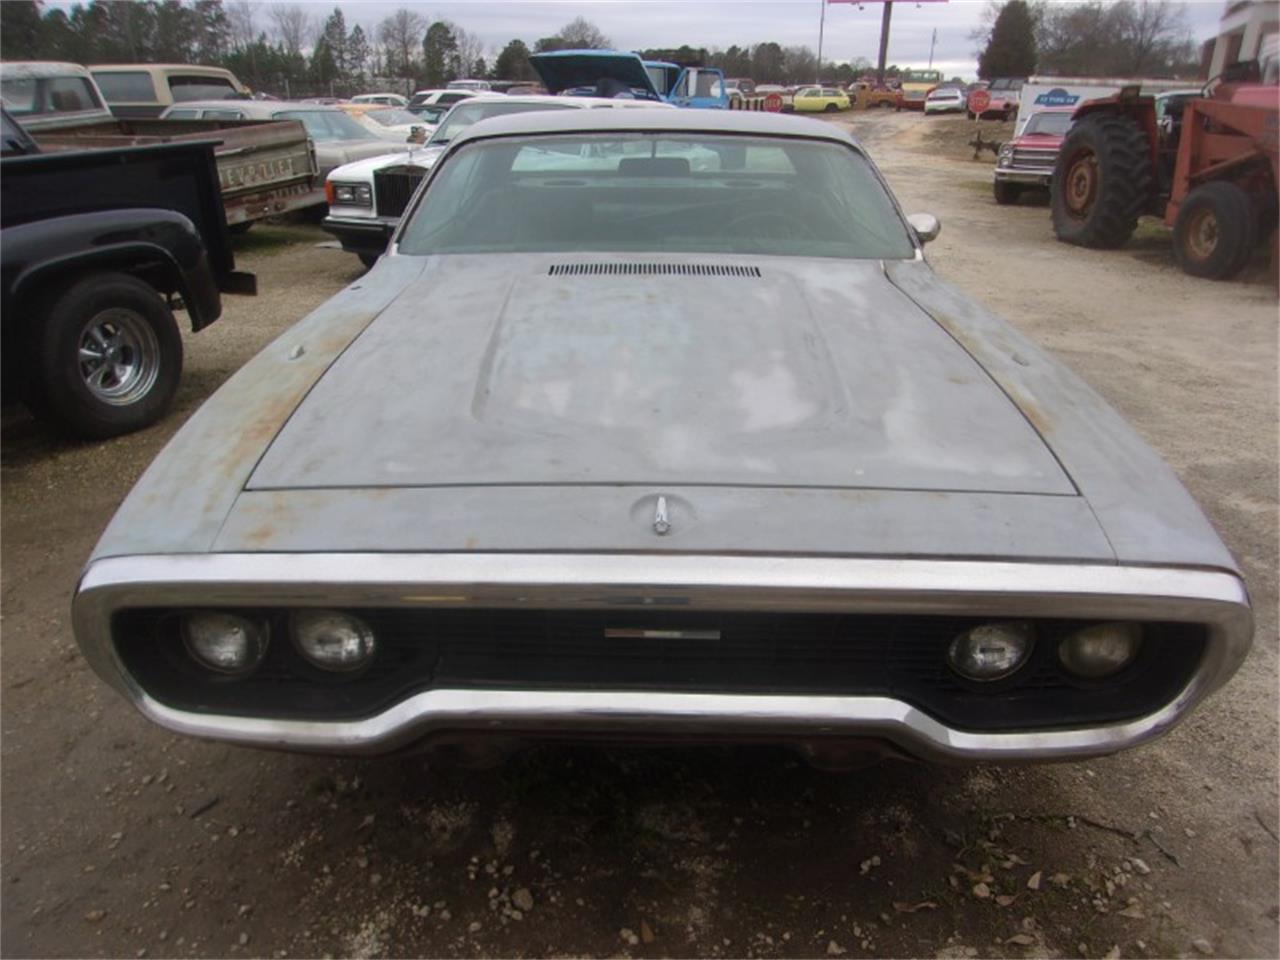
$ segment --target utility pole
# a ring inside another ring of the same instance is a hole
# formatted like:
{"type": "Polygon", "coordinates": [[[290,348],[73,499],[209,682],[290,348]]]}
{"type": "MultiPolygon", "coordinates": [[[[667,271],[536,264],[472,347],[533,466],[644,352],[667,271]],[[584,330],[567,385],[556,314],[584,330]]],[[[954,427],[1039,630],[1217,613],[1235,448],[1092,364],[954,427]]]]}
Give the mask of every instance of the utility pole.
{"type": "Polygon", "coordinates": [[[817,56],[817,66],[816,70],[815,83],[821,85],[821,73],[825,19],[825,9],[827,4],[827,0],[819,0],[820,6],[820,25],[817,56]]]}
{"type": "Polygon", "coordinates": [[[936,41],[937,31],[936,27],[932,30],[932,35],[930,51],[928,67],[931,71],[936,41]]]}
{"type": "Polygon", "coordinates": [[[892,7],[892,0],[885,0],[883,7],[877,73],[877,85],[883,88],[885,81],[886,60],[892,7]]]}

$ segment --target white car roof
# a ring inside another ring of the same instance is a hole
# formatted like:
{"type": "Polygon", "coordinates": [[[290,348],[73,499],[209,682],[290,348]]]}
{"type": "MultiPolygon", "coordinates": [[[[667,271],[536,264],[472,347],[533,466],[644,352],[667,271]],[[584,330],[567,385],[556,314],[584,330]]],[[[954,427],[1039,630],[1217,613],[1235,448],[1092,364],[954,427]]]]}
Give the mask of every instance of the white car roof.
{"type": "Polygon", "coordinates": [[[504,101],[513,103],[544,104],[581,109],[621,107],[631,109],[642,107],[648,108],[675,109],[673,105],[634,99],[589,97],[527,94],[507,96],[499,94],[504,101]]]}
{"type": "Polygon", "coordinates": [[[792,115],[750,111],[666,109],[671,106],[642,101],[601,101],[597,98],[529,98],[563,102],[577,100],[633,104],[643,109],[603,110],[534,111],[495,117],[477,122],[461,133],[455,143],[477,138],[564,133],[585,133],[623,131],[641,131],[699,132],[809,138],[856,145],[857,141],[845,130],[833,124],[792,115]]]}
{"type": "Polygon", "coordinates": [[[197,109],[195,110],[216,109],[220,110],[235,109],[242,110],[250,119],[270,119],[274,113],[284,111],[335,112],[344,113],[339,106],[288,101],[279,101],[253,100],[242,98],[227,98],[225,99],[189,101],[175,103],[165,109],[165,114],[174,110],[197,109]]]}

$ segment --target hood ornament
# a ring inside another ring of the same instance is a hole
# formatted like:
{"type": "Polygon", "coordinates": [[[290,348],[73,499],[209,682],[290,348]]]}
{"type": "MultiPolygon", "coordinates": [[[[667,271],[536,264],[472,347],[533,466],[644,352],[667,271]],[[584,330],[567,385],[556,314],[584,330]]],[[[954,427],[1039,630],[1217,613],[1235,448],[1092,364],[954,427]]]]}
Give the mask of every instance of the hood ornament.
{"type": "Polygon", "coordinates": [[[655,533],[660,536],[668,534],[671,529],[671,525],[668,515],[667,501],[665,496],[658,496],[656,506],[652,527],[655,533]]]}

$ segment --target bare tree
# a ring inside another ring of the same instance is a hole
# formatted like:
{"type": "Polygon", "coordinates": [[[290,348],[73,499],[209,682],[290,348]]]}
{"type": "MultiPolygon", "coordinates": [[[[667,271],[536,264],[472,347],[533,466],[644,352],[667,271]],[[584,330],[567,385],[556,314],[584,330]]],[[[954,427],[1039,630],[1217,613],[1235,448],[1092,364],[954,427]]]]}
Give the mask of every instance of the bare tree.
{"type": "Polygon", "coordinates": [[[1117,30],[1126,49],[1133,74],[1140,76],[1149,71],[1163,69],[1175,55],[1175,49],[1189,39],[1184,6],[1163,0],[1123,0],[1113,12],[1117,30]]]}
{"type": "Polygon", "coordinates": [[[594,24],[579,15],[555,35],[564,43],[566,49],[604,49],[612,47],[612,41],[594,24]]]}
{"type": "Polygon", "coordinates": [[[406,9],[402,8],[381,22],[378,29],[378,37],[383,47],[387,73],[399,76],[412,76],[426,28],[426,22],[421,16],[406,9]]]}
{"type": "Polygon", "coordinates": [[[1038,69],[1044,72],[1072,76],[1097,75],[1170,75],[1184,68],[1194,55],[1182,5],[1168,0],[1120,0],[1109,4],[1091,0],[1073,4],[1039,3],[1037,41],[1039,51],[1038,69]]]}
{"type": "Polygon", "coordinates": [[[259,31],[256,22],[256,16],[258,5],[250,0],[229,0],[224,6],[229,29],[229,41],[232,49],[246,49],[256,40],[259,31]]]}
{"type": "Polygon", "coordinates": [[[484,43],[478,35],[472,34],[453,24],[452,28],[456,44],[456,54],[459,65],[459,77],[470,77],[477,61],[483,57],[484,51],[484,43]]]}
{"type": "Polygon", "coordinates": [[[274,37],[290,56],[297,56],[310,46],[314,38],[315,29],[312,17],[303,7],[291,4],[273,4],[268,10],[268,15],[272,24],[274,37]]]}

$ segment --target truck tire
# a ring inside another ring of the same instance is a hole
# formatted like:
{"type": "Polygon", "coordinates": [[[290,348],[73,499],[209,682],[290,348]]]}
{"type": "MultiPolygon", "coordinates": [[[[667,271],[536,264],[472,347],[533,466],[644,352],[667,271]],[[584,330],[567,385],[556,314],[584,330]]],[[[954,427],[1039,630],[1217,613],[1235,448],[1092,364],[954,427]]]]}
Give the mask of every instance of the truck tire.
{"type": "Polygon", "coordinates": [[[993,192],[996,203],[1000,205],[1009,205],[1016,204],[1020,198],[1022,191],[1022,184],[996,180],[993,183],[993,192]]]}
{"type": "Polygon", "coordinates": [[[46,302],[48,311],[31,331],[33,374],[27,400],[34,413],[67,434],[86,439],[103,439],[138,430],[158,420],[170,406],[181,375],[183,352],[181,335],[172,313],[153,287],[128,274],[102,272],[84,276],[46,302]]]}
{"type": "Polygon", "coordinates": [[[1257,239],[1258,220],[1248,194],[1236,184],[1228,181],[1211,181],[1193,189],[1180,206],[1174,228],[1174,253],[1180,267],[1188,275],[1217,280],[1230,279],[1249,262],[1257,239]]]}
{"type": "Polygon", "coordinates": [[[1153,188],[1153,174],[1147,137],[1135,122],[1125,117],[1104,114],[1085,117],[1075,124],[1065,139],[1058,155],[1051,184],[1051,211],[1055,235],[1063,242],[1099,249],[1120,247],[1131,237],[1139,217],[1149,204],[1153,188]]]}

